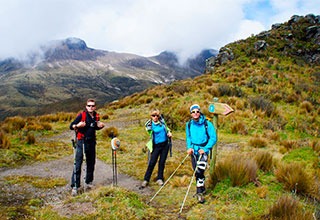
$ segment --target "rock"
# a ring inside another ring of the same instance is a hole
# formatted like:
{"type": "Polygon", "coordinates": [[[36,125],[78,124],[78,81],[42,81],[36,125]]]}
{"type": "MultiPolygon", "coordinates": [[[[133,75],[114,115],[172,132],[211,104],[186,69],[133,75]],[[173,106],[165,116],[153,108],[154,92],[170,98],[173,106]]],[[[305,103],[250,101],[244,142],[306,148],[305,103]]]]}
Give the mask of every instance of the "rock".
{"type": "Polygon", "coordinates": [[[269,46],[266,42],[267,41],[261,40],[258,41],[254,43],[254,47],[257,51],[264,50],[269,46]]]}

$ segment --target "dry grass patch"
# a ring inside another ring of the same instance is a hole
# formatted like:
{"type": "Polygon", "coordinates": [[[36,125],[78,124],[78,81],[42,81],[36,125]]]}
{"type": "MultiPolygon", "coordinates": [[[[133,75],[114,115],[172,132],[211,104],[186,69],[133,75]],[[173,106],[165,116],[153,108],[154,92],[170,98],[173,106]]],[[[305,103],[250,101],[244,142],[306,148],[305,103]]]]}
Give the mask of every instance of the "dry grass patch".
{"type": "Polygon", "coordinates": [[[245,123],[242,122],[242,121],[238,121],[234,123],[231,128],[231,132],[235,134],[247,135],[248,134],[248,130],[245,124],[245,123]]]}
{"type": "Polygon", "coordinates": [[[314,180],[301,163],[295,163],[279,163],[274,173],[278,181],[284,184],[285,189],[286,189],[291,192],[293,192],[304,195],[314,195],[314,189],[315,185],[314,180]]]}
{"type": "Polygon", "coordinates": [[[263,150],[259,150],[254,153],[254,158],[259,168],[260,169],[264,171],[271,171],[271,170],[273,166],[273,158],[272,154],[267,151],[263,150]]]}
{"type": "Polygon", "coordinates": [[[249,139],[249,144],[254,147],[256,148],[260,148],[267,147],[267,140],[264,138],[257,136],[249,139]]]}
{"type": "Polygon", "coordinates": [[[299,108],[299,113],[301,114],[305,113],[309,113],[313,111],[313,109],[314,109],[312,104],[308,101],[302,101],[304,102],[300,103],[299,108]]]}
{"type": "Polygon", "coordinates": [[[287,195],[283,195],[270,207],[269,212],[270,219],[289,220],[309,220],[314,219],[312,214],[310,211],[306,210],[300,205],[298,200],[293,198],[292,196],[287,195]]]}
{"type": "Polygon", "coordinates": [[[10,148],[10,141],[5,131],[1,128],[0,129],[0,148],[2,149],[6,149],[10,148]]]}
{"type": "Polygon", "coordinates": [[[115,137],[119,135],[119,132],[117,128],[112,126],[107,128],[106,128],[102,130],[102,134],[103,136],[108,138],[112,138],[112,136],[115,137]]]}
{"type": "Polygon", "coordinates": [[[256,178],[258,167],[256,163],[253,159],[248,157],[248,156],[240,154],[236,154],[226,158],[223,160],[218,162],[215,168],[214,173],[213,175],[210,175],[209,180],[209,187],[214,187],[217,182],[217,181],[221,181],[228,177],[230,178],[233,187],[234,186],[242,186],[247,184],[256,180],[256,178]]]}

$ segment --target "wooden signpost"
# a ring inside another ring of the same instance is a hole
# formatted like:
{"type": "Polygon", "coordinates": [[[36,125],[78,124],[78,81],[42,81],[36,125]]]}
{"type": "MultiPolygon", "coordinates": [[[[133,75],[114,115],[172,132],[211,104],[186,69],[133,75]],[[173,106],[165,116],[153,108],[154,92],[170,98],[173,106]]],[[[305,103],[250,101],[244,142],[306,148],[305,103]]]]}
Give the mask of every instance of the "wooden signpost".
{"type": "MultiPolygon", "coordinates": [[[[235,111],[228,105],[224,103],[218,103],[218,98],[215,97],[213,101],[213,103],[210,103],[209,108],[209,112],[214,114],[213,119],[213,125],[215,128],[217,139],[218,141],[218,116],[221,115],[226,116],[235,111]]],[[[215,167],[217,151],[217,142],[213,147],[213,156],[210,162],[210,175],[212,175],[215,167]]]]}

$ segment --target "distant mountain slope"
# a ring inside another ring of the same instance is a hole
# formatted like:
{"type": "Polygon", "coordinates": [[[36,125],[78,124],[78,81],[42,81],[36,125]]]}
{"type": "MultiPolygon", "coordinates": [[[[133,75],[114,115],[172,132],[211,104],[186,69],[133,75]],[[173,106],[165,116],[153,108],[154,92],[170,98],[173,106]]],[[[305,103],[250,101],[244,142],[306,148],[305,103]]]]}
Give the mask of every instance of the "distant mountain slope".
{"type": "Polygon", "coordinates": [[[188,60],[186,65],[180,66],[175,53],[165,52],[153,57],[144,57],[133,54],[112,52],[88,48],[86,44],[83,40],[76,38],[69,38],[61,41],[56,41],[42,47],[43,54],[33,54],[27,62],[18,61],[12,58],[0,61],[0,98],[1,102],[0,107],[0,119],[19,114],[36,114],[49,113],[53,111],[63,110],[68,111],[78,109],[83,105],[82,101],[90,97],[95,97],[101,105],[132,93],[141,91],[153,84],[165,84],[177,80],[198,76],[204,72],[206,59],[216,54],[214,50],[205,50],[195,59],[188,60]]]}

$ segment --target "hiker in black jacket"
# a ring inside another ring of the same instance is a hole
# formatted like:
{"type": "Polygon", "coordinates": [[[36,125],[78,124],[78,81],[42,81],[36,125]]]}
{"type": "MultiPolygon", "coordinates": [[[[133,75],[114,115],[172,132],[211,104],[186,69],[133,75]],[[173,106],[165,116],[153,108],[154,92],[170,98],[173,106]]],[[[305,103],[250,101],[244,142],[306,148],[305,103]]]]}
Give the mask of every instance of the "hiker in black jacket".
{"type": "Polygon", "coordinates": [[[96,157],[96,138],[95,131],[101,129],[106,125],[99,121],[99,115],[95,111],[96,107],[94,99],[87,99],[86,111],[79,113],[74,121],[70,125],[70,129],[76,131],[77,141],[75,160],[75,165],[71,180],[72,194],[73,196],[77,195],[80,185],[81,172],[81,168],[83,160],[83,154],[85,154],[87,166],[86,173],[85,184],[85,188],[89,189],[93,187],[92,183],[96,157]]]}

